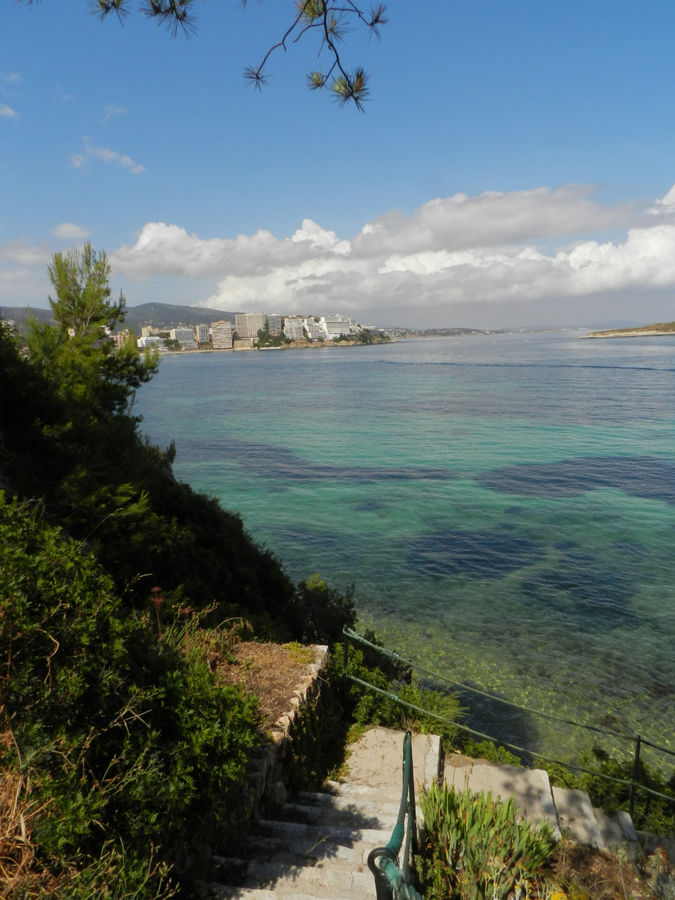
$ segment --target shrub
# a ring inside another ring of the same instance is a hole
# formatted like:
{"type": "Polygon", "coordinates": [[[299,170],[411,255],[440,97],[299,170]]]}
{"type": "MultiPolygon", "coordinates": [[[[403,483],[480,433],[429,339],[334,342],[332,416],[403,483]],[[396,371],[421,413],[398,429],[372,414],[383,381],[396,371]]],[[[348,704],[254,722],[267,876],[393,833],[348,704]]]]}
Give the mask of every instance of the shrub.
{"type": "MultiPolygon", "coordinates": [[[[44,522],[40,508],[6,502],[0,491],[0,659],[3,730],[12,737],[0,747],[0,765],[20,772],[31,786],[32,836],[40,862],[62,883],[73,870],[90,895],[147,898],[166,896],[166,862],[187,870],[199,865],[213,847],[238,835],[246,818],[245,772],[249,750],[258,741],[255,700],[244,697],[238,688],[215,682],[198,642],[186,641],[186,627],[169,629],[160,642],[152,622],[125,610],[109,578],[83,547],[44,522]]],[[[78,896],[70,886],[61,897],[78,896]]]]}
{"type": "Polygon", "coordinates": [[[448,747],[456,733],[455,722],[463,712],[456,694],[449,694],[433,690],[422,685],[414,679],[409,671],[405,672],[405,681],[394,679],[378,667],[366,662],[363,651],[348,644],[347,664],[345,668],[344,644],[336,644],[331,657],[329,677],[337,687],[342,681],[345,673],[375,687],[377,691],[347,679],[344,699],[346,706],[345,712],[358,726],[377,725],[440,735],[448,747]],[[401,702],[380,692],[396,695],[401,702]]]}
{"type": "Polygon", "coordinates": [[[483,900],[504,900],[513,891],[524,888],[532,878],[539,874],[553,853],[554,845],[548,825],[537,828],[517,820],[517,811],[512,799],[505,803],[486,794],[472,795],[469,791],[457,792],[451,787],[433,784],[421,797],[420,805],[425,821],[426,837],[421,855],[417,862],[425,897],[429,900],[483,900]]]}

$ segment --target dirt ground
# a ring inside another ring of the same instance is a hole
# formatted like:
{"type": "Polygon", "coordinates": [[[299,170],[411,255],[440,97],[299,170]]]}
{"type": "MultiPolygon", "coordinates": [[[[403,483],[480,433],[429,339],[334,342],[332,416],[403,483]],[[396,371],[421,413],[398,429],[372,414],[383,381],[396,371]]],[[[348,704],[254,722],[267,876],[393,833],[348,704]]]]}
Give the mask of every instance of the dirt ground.
{"type": "Polygon", "coordinates": [[[240,642],[233,650],[237,662],[219,661],[216,670],[219,675],[229,682],[239,684],[258,697],[263,729],[269,729],[279,717],[291,710],[290,699],[293,692],[307,674],[307,666],[315,661],[312,649],[295,644],[283,645],[270,643],[240,642]]]}

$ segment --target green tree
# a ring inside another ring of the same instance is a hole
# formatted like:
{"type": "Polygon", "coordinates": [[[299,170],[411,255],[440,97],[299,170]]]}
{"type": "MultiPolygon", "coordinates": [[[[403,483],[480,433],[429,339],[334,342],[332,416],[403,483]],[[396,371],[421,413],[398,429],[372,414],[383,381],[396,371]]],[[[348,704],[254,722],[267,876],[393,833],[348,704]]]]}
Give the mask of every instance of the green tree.
{"type": "MultiPolygon", "coordinates": [[[[348,0],[294,0],[288,26],[283,35],[269,47],[260,64],[245,69],[244,78],[260,90],[268,79],[267,71],[269,60],[278,49],[288,50],[288,45],[296,43],[307,35],[313,36],[318,44],[317,56],[324,52],[328,60],[328,65],[321,70],[314,70],[307,77],[307,86],[313,90],[328,87],[335,99],[341,104],[352,103],[360,110],[369,93],[368,76],[362,67],[348,68],[340,54],[340,47],[345,39],[349,23],[354,21],[379,38],[379,28],[386,23],[386,6],[380,2],[366,11],[365,5],[348,0]]],[[[196,32],[195,0],[144,0],[138,5],[142,14],[166,26],[174,37],[181,31],[188,36],[196,32]]],[[[91,0],[91,5],[103,20],[113,14],[121,21],[129,12],[129,0],[91,0]]],[[[242,6],[246,6],[248,0],[242,0],[242,6]]]]}
{"type": "Polygon", "coordinates": [[[32,363],[53,383],[58,386],[60,394],[75,414],[78,409],[88,420],[125,411],[138,387],[149,380],[157,369],[158,355],[148,351],[142,357],[130,336],[119,348],[115,348],[108,331],[124,321],[126,302],[122,292],[116,302],[111,301],[111,290],[109,284],[110,266],[105,253],[93,250],[90,243],[85,243],[81,250],[55,254],[47,270],[56,295],[48,297],[57,325],[31,323],[29,331],[29,349],[32,363]]]}
{"type": "Polygon", "coordinates": [[[110,302],[111,291],[109,285],[110,266],[105,253],[93,250],[91,243],[87,241],[81,251],[73,250],[66,254],[55,253],[48,268],[49,277],[56,293],[56,299],[49,297],[49,301],[57,323],[80,338],[96,329],[112,328],[124,319],[126,301],[121,290],[117,303],[110,302]]]}

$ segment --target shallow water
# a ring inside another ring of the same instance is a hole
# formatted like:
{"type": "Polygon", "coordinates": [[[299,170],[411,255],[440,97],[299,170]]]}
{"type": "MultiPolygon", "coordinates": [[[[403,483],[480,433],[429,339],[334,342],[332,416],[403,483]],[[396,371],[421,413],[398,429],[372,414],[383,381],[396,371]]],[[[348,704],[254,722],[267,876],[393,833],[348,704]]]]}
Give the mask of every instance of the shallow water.
{"type": "MultiPolygon", "coordinates": [[[[146,431],[161,445],[177,440],[176,474],[241,513],[253,538],[272,549],[296,580],[316,571],[340,588],[354,581],[361,624],[371,626],[401,653],[459,680],[476,684],[520,703],[642,734],[671,749],[675,702],[675,585],[671,574],[675,533],[675,337],[583,341],[579,332],[561,332],[406,341],[391,345],[287,352],[190,354],[163,358],[159,374],[137,396],[146,431]]],[[[505,737],[569,756],[590,738],[524,714],[506,713],[485,703],[477,706],[474,722],[505,737]]]]}

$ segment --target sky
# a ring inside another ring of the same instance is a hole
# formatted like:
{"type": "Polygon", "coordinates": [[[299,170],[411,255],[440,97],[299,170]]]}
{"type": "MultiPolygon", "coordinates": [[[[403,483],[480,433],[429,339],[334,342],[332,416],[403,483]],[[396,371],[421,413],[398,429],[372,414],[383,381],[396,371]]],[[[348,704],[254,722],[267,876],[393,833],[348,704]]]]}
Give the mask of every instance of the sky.
{"type": "Polygon", "coordinates": [[[124,23],[92,15],[89,0],[5,1],[0,47],[0,306],[48,307],[50,258],[89,242],[109,256],[113,291],[123,290],[130,307],[152,300],[228,310],[291,314],[343,313],[365,324],[410,327],[596,327],[675,320],[675,2],[669,0],[390,0],[379,40],[351,21],[340,53],[348,68],[365,67],[371,92],[364,111],[335,104],[329,93],[306,89],[306,74],[328,62],[311,33],[271,55],[268,84],[258,93],[241,77],[283,34],[295,14],[293,0],[197,0],[196,34],[175,37],[139,13],[133,0],[124,23]]]}

